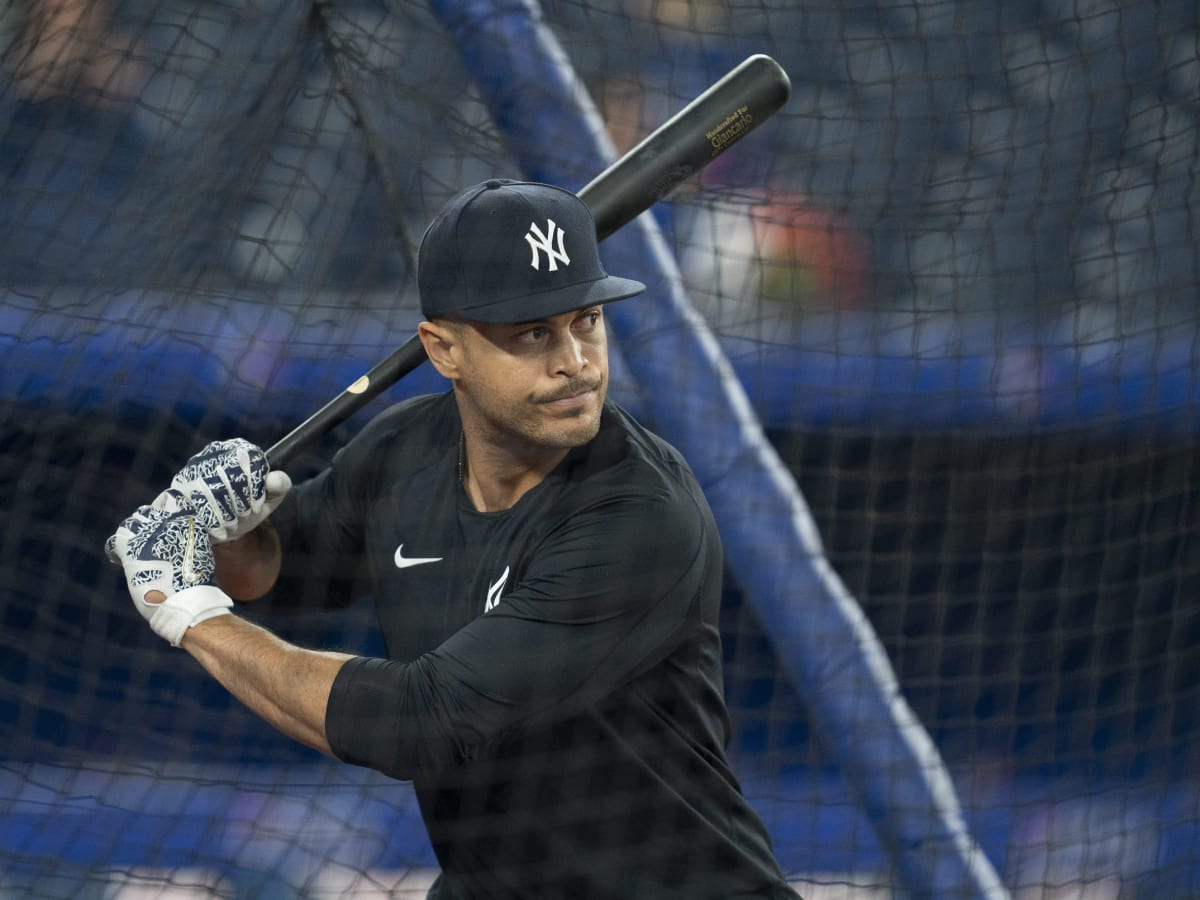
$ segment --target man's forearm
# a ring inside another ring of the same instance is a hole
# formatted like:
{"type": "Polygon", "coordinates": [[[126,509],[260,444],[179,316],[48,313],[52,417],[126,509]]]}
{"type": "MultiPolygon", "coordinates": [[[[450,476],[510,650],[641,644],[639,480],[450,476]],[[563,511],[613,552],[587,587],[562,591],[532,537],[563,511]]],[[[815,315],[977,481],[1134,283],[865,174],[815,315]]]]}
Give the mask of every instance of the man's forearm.
{"type": "Polygon", "coordinates": [[[352,657],[348,654],[306,650],[287,643],[269,632],[235,615],[222,615],[190,628],[180,643],[210,674],[252,711],[283,733],[304,744],[332,756],[325,732],[325,714],[332,685],[343,664],[352,657]]]}

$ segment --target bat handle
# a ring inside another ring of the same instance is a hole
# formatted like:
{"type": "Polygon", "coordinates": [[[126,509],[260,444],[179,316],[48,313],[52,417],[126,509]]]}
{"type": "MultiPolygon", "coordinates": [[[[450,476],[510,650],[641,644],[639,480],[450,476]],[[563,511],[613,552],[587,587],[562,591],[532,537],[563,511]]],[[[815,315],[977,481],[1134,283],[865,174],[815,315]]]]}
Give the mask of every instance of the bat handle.
{"type": "Polygon", "coordinates": [[[382,392],[419,366],[427,357],[418,335],[414,334],[409,339],[302,423],[265,451],[271,469],[284,468],[298,452],[362,408],[382,392]]]}

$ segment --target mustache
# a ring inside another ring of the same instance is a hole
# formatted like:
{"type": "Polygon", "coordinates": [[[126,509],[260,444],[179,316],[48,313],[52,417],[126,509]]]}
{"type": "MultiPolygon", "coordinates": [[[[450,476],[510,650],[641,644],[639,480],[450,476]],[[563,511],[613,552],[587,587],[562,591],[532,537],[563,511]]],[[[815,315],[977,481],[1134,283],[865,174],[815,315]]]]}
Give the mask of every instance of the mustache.
{"type": "Polygon", "coordinates": [[[551,393],[534,397],[535,403],[547,403],[570,398],[585,392],[598,390],[602,384],[602,379],[574,378],[566,383],[563,387],[551,393]]]}

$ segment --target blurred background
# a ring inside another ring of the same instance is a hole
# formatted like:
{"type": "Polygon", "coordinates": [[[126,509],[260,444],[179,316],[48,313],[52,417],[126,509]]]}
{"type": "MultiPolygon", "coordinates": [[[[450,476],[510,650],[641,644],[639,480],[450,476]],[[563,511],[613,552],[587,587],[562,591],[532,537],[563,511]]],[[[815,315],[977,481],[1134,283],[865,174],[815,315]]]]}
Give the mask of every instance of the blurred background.
{"type": "MultiPolygon", "coordinates": [[[[239,434],[268,446],[410,335],[418,320],[412,261],[427,220],[453,193],[492,176],[523,177],[530,145],[576,190],[594,176],[566,136],[489,109],[489,73],[453,30],[468,17],[500,43],[511,8],[542,19],[618,151],[627,149],[750,53],[768,52],[787,70],[794,92],[783,110],[653,210],[689,300],[702,314],[815,520],[829,561],[867,618],[907,701],[952,776],[967,826],[1015,898],[1183,898],[1200,896],[1200,312],[1200,14],[1194,0],[852,0],[567,0],[458,7],[414,0],[0,0],[0,834],[0,897],[420,896],[433,862],[408,786],[325,761],[268,730],[145,628],[101,550],[106,535],[207,440],[239,434]]],[[[789,664],[798,646],[768,623],[732,574],[726,592],[724,644],[735,763],[786,868],[809,897],[898,897],[907,890],[789,664]]],[[[272,623],[289,639],[379,654],[366,603],[335,617],[272,623]]],[[[647,395],[689,389],[688,359],[677,361],[677,383],[638,383],[614,341],[614,396],[655,426],[647,395]]],[[[292,476],[314,472],[363,420],[364,412],[302,455],[292,476]]],[[[386,395],[390,400],[445,386],[421,370],[386,395]]]]}

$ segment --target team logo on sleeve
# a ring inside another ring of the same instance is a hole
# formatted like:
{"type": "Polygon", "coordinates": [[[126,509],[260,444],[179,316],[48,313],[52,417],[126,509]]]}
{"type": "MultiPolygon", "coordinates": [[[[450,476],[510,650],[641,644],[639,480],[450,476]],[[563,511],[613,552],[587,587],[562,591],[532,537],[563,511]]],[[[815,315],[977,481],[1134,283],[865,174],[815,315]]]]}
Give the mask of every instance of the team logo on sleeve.
{"type": "Polygon", "coordinates": [[[496,607],[500,601],[502,592],[505,586],[510,573],[510,567],[506,567],[504,571],[497,580],[497,581],[490,585],[487,594],[484,612],[487,613],[496,607]]]}

